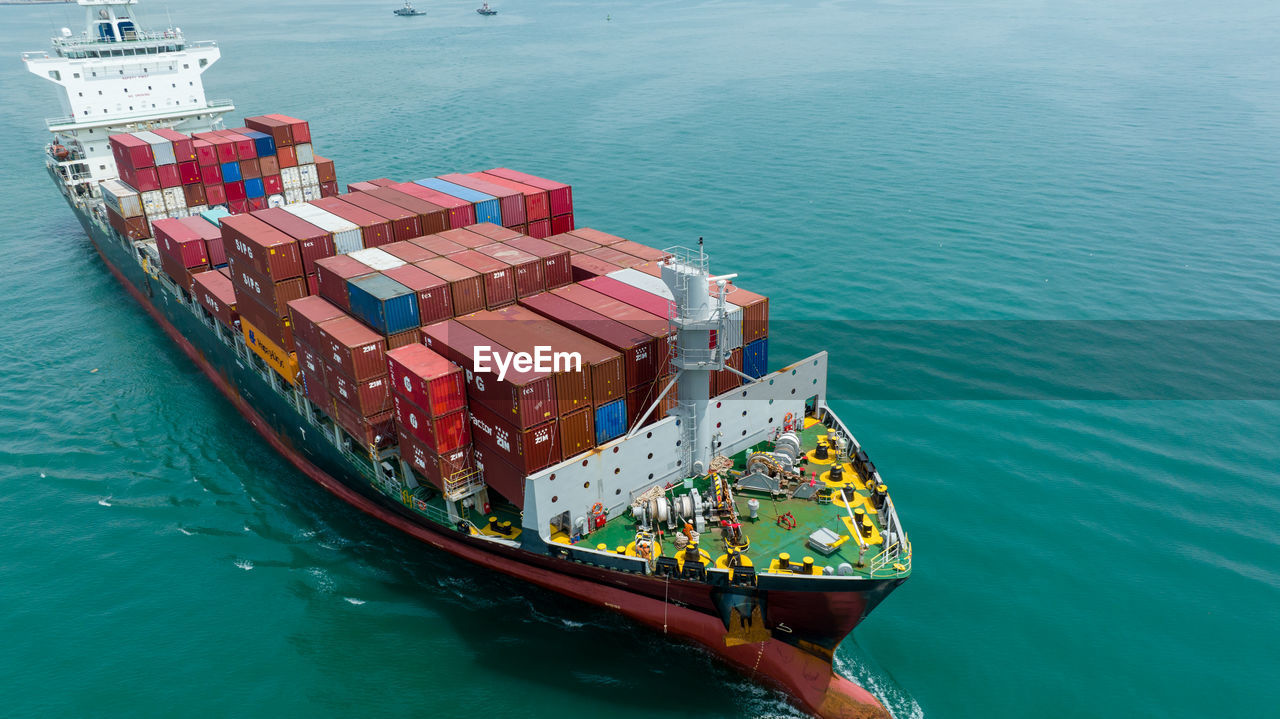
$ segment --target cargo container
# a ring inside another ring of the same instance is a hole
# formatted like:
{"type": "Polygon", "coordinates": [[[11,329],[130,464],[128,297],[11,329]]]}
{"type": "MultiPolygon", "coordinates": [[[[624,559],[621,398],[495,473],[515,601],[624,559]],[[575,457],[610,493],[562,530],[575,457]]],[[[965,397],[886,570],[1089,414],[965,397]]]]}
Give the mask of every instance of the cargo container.
{"type": "MultiPolygon", "coordinates": [[[[607,276],[615,280],[660,296],[669,301],[672,300],[672,295],[663,280],[630,267],[611,273],[607,276]]],[[[743,313],[742,309],[726,299],[727,316],[725,320],[726,324],[726,336],[723,343],[730,349],[743,347],[743,325],[742,321],[743,313]]]]}
{"type": "Polygon", "coordinates": [[[515,506],[524,506],[525,473],[502,459],[497,451],[478,444],[473,447],[472,455],[476,469],[482,475],[485,485],[515,506]]]}
{"type": "Polygon", "coordinates": [[[563,415],[558,421],[559,429],[558,433],[561,445],[561,460],[569,460],[595,447],[594,417],[595,413],[594,407],[585,407],[563,415]]]}
{"type": "Polygon", "coordinates": [[[472,463],[472,451],[469,446],[441,454],[435,452],[425,444],[398,426],[399,451],[402,459],[410,465],[412,469],[436,489],[443,491],[447,481],[470,470],[472,463]]]}
{"type": "Polygon", "coordinates": [[[158,176],[160,186],[163,188],[175,188],[181,186],[181,180],[178,167],[172,164],[159,165],[155,168],[158,176]]]}
{"type": "Polygon", "coordinates": [[[676,386],[672,387],[665,396],[660,394],[671,379],[669,375],[657,379],[652,384],[629,391],[627,401],[628,422],[629,426],[635,426],[647,410],[662,396],[662,401],[646,418],[644,424],[650,424],[665,417],[668,410],[675,407],[678,395],[676,386]]]}
{"type": "Polygon", "coordinates": [[[177,159],[173,149],[172,142],[150,131],[138,131],[133,133],[133,136],[146,142],[151,146],[154,162],[157,167],[168,165],[176,165],[177,159]]]}
{"type": "Polygon", "coordinates": [[[206,205],[207,201],[203,185],[198,184],[184,184],[182,187],[182,192],[184,196],[185,205],[189,208],[206,205]]]}
{"type": "Polygon", "coordinates": [[[611,246],[621,242],[625,242],[624,238],[597,230],[590,228],[575,228],[567,232],[572,235],[592,242],[601,246],[611,246]]]}
{"type": "Polygon", "coordinates": [[[597,248],[603,245],[582,238],[570,233],[562,233],[543,238],[546,242],[563,248],[574,254],[586,252],[597,248]]]}
{"type": "Polygon", "coordinates": [[[272,137],[273,143],[277,148],[292,145],[293,141],[289,124],[266,116],[244,118],[246,127],[256,131],[268,134],[272,137]]]}
{"type": "Polygon", "coordinates": [[[570,261],[574,282],[580,282],[594,277],[610,275],[624,268],[585,253],[571,255],[570,261]]]}
{"type": "Polygon", "coordinates": [[[438,417],[431,417],[429,413],[398,394],[393,394],[392,399],[396,421],[400,427],[424,443],[430,449],[438,453],[447,452],[459,449],[471,443],[471,424],[468,409],[464,408],[438,417]]]}
{"type": "Polygon", "coordinates": [[[491,222],[481,222],[464,229],[470,232],[488,238],[490,242],[502,242],[523,236],[523,234],[515,229],[495,224],[491,222]]]}
{"type": "Polygon", "coordinates": [[[199,165],[193,160],[178,163],[178,173],[180,181],[183,185],[197,184],[201,182],[201,175],[199,165]]]}
{"type": "Polygon", "coordinates": [[[220,207],[214,207],[200,213],[200,217],[214,226],[220,228],[221,219],[230,214],[226,208],[220,207]]]}
{"type": "Polygon", "coordinates": [[[352,317],[342,317],[317,325],[318,332],[321,342],[315,349],[321,352],[326,366],[333,366],[346,376],[358,381],[370,379],[387,373],[386,356],[386,340],[352,317]]]}
{"type": "Polygon", "coordinates": [[[594,421],[594,433],[596,445],[601,445],[625,434],[628,428],[627,400],[622,398],[595,408],[594,421]]]}
{"type": "MultiPolygon", "coordinates": [[[[516,298],[515,273],[508,264],[473,250],[465,250],[448,256],[449,260],[480,273],[484,281],[485,305],[486,309],[495,309],[515,303],[516,298]]],[[[423,268],[430,270],[425,264],[419,263],[423,268]]]]}
{"type": "Polygon", "coordinates": [[[138,169],[154,166],[154,158],[150,143],[132,134],[124,133],[109,136],[108,140],[116,163],[120,168],[138,169]]]}
{"type": "Polygon", "coordinates": [[[475,443],[495,451],[502,459],[526,474],[532,473],[558,463],[561,459],[556,419],[523,430],[486,407],[478,403],[470,408],[469,417],[472,438],[475,443]]]}
{"type": "Polygon", "coordinates": [[[367,248],[380,246],[393,241],[393,236],[390,222],[385,218],[369,211],[346,202],[337,197],[325,197],[312,200],[309,203],[360,227],[363,246],[367,248]]]}
{"type": "Polygon", "coordinates": [[[593,339],[619,352],[625,363],[625,390],[650,382],[665,369],[666,332],[657,336],[638,330],[555,294],[545,293],[537,296],[521,299],[521,305],[580,334],[593,339]]]}
{"type": "Polygon", "coordinates": [[[648,261],[630,254],[618,250],[611,246],[606,247],[602,247],[583,253],[588,256],[603,260],[623,268],[633,267],[648,261]]]}
{"type": "Polygon", "coordinates": [[[431,234],[447,230],[451,228],[448,212],[445,208],[418,197],[401,192],[392,188],[375,186],[366,193],[373,197],[404,209],[418,216],[420,231],[416,236],[431,234]]]}
{"type": "Polygon", "coordinates": [[[297,162],[296,153],[291,145],[284,147],[277,147],[277,159],[282,170],[289,168],[297,168],[297,162]]]}
{"type": "Polygon", "coordinates": [[[754,378],[758,378],[768,373],[768,338],[762,338],[748,343],[744,346],[743,365],[743,372],[754,378]]]}
{"type": "Polygon", "coordinates": [[[296,359],[287,349],[276,343],[263,332],[260,331],[242,315],[241,326],[244,339],[249,349],[259,356],[265,363],[283,379],[290,384],[296,384],[299,370],[296,359]]]}
{"type": "Polygon", "coordinates": [[[139,193],[120,180],[112,178],[101,182],[100,187],[102,197],[106,206],[114,211],[123,218],[141,217],[144,213],[139,193]]]}
{"type": "Polygon", "coordinates": [[[474,231],[472,227],[449,230],[441,233],[437,233],[435,237],[447,240],[466,249],[473,249],[495,242],[492,238],[474,231]]]}
{"type": "Polygon", "coordinates": [[[276,280],[258,275],[249,264],[234,256],[230,258],[231,279],[235,286],[238,299],[251,299],[256,301],[280,318],[288,318],[288,301],[308,296],[305,278],[297,277],[284,280],[276,280]]]}
{"type": "MultiPolygon", "coordinates": [[[[730,282],[726,288],[726,300],[742,308],[743,343],[748,343],[762,339],[768,336],[769,301],[767,297],[751,292],[730,282]]],[[[718,290],[713,284],[711,291],[713,296],[718,295],[718,290]]]]}
{"type": "Polygon", "coordinates": [[[401,266],[407,263],[380,248],[367,248],[348,254],[351,258],[359,261],[375,270],[381,271],[401,266]]]}
{"type": "Polygon", "coordinates": [[[234,289],[229,278],[217,271],[207,271],[193,275],[193,294],[201,306],[218,322],[229,329],[235,329],[238,316],[234,289]]]}
{"type": "Polygon", "coordinates": [[[275,143],[272,136],[266,133],[250,129],[245,129],[238,132],[253,141],[255,146],[256,156],[261,159],[268,157],[273,157],[276,153],[275,143]]]}
{"type": "Polygon", "coordinates": [[[151,223],[158,249],[163,258],[166,254],[185,268],[195,268],[209,264],[207,245],[203,237],[177,219],[160,219],[151,223]]]}
{"type": "Polygon", "coordinates": [[[453,317],[454,313],[450,283],[414,265],[407,265],[383,271],[383,274],[408,288],[416,294],[418,306],[419,324],[426,325],[453,317]]]}
{"type": "Polygon", "coordinates": [[[258,276],[270,278],[277,281],[302,276],[304,267],[297,242],[292,238],[259,219],[249,215],[236,215],[223,218],[220,225],[225,248],[229,256],[243,259],[258,276]]]}
{"type": "Polygon", "coordinates": [[[208,222],[202,215],[178,218],[178,221],[203,239],[207,248],[209,262],[212,267],[221,267],[227,265],[227,260],[224,243],[219,227],[208,222]]]}
{"type": "Polygon", "coordinates": [[[454,173],[440,176],[438,179],[496,198],[500,208],[500,221],[488,220],[504,226],[522,225],[527,222],[525,210],[525,201],[523,193],[511,189],[473,176],[454,173]]]}
{"type": "Polygon", "coordinates": [[[276,113],[265,116],[265,117],[287,123],[290,128],[290,134],[293,144],[304,143],[310,143],[312,140],[308,122],[303,120],[276,113]]]}
{"type": "Polygon", "coordinates": [[[430,252],[435,256],[441,257],[468,249],[468,247],[461,245],[438,234],[411,239],[410,243],[418,246],[430,252]]]}
{"type": "Polygon", "coordinates": [[[545,284],[548,290],[568,285],[572,282],[572,269],[568,250],[534,237],[516,237],[506,241],[505,244],[534,256],[540,260],[545,284]]]}
{"type": "Polygon", "coordinates": [[[288,351],[293,351],[295,344],[291,321],[286,313],[283,317],[277,314],[271,309],[247,295],[237,286],[236,290],[237,304],[237,311],[242,322],[249,321],[261,332],[272,339],[276,344],[288,351]]]}
{"type": "Polygon", "coordinates": [[[175,160],[179,163],[197,160],[194,146],[194,141],[192,137],[169,128],[159,128],[151,131],[155,135],[170,143],[175,160]]]}
{"type": "Polygon", "coordinates": [[[476,223],[474,206],[466,200],[443,193],[415,183],[396,183],[388,186],[398,191],[422,199],[445,209],[449,219],[448,228],[459,228],[476,223]]]}
{"type": "Polygon", "coordinates": [[[322,345],[323,339],[319,330],[319,324],[347,316],[342,309],[321,297],[309,296],[289,301],[288,306],[289,316],[293,329],[296,343],[304,344],[310,347],[318,347],[322,345]]]}
{"type": "Polygon", "coordinates": [[[668,318],[631,305],[602,293],[597,292],[582,284],[574,284],[554,290],[552,294],[561,297],[652,337],[654,347],[658,354],[655,362],[657,374],[667,374],[668,358],[674,357],[676,346],[676,334],[668,318]]]}
{"type": "Polygon", "coordinates": [[[376,415],[392,409],[392,397],[390,381],[386,375],[363,381],[355,381],[330,367],[326,367],[325,373],[328,391],[335,400],[346,405],[366,417],[376,415]]]}
{"type": "Polygon", "coordinates": [[[434,258],[440,255],[410,241],[398,241],[376,248],[406,263],[412,263],[434,258]]]}
{"type": "Polygon", "coordinates": [[[386,219],[391,225],[393,241],[402,241],[425,234],[419,216],[405,208],[375,197],[368,193],[357,192],[338,196],[338,199],[386,219]]]}
{"type": "Polygon", "coordinates": [[[466,389],[462,369],[425,345],[415,344],[388,351],[387,356],[391,383],[394,391],[403,396],[434,417],[438,417],[466,406],[466,389]]]}
{"type": "Polygon", "coordinates": [[[420,185],[469,202],[473,205],[476,222],[494,222],[502,225],[502,218],[500,206],[498,199],[490,195],[464,187],[436,178],[425,178],[414,182],[420,185]]]}
{"type": "Polygon", "coordinates": [[[229,139],[224,137],[218,132],[207,132],[203,133],[196,133],[192,136],[201,141],[209,143],[212,147],[214,155],[218,164],[235,161],[236,159],[234,143],[229,139]]]}
{"type": "Polygon", "coordinates": [[[334,420],[355,442],[358,446],[368,449],[378,449],[391,445],[395,440],[395,415],[392,410],[370,417],[363,417],[355,410],[334,398],[334,420]]]}
{"type": "Polygon", "coordinates": [[[409,345],[421,343],[421,335],[420,328],[415,327],[399,333],[392,334],[387,336],[387,347],[388,351],[409,345]]]}
{"type": "Polygon", "coordinates": [[[217,150],[211,142],[201,139],[195,139],[193,142],[193,147],[195,151],[197,164],[202,168],[218,165],[218,159],[217,150]]]}
{"type": "MultiPolygon", "coordinates": [[[[727,369],[723,369],[714,373],[715,390],[716,396],[721,395],[738,387],[743,383],[740,375],[727,369]]],[[[743,371],[744,353],[742,347],[738,347],[731,352],[726,360],[726,365],[739,371],[743,371]]]]}
{"type": "Polygon", "coordinates": [[[333,257],[323,258],[316,261],[318,294],[344,310],[350,309],[347,281],[374,272],[372,268],[346,255],[338,255],[333,257]]]}
{"type": "Polygon", "coordinates": [[[312,274],[316,272],[315,261],[336,254],[331,233],[281,208],[269,208],[255,212],[252,216],[264,222],[294,239],[297,243],[304,274],[312,274]]]}
{"type": "Polygon", "coordinates": [[[236,155],[236,159],[241,161],[246,160],[256,159],[257,155],[256,146],[253,140],[239,133],[229,130],[224,130],[219,133],[224,137],[232,141],[236,155]]]}
{"type": "Polygon", "coordinates": [[[505,168],[495,168],[485,171],[486,174],[518,182],[544,190],[548,192],[549,211],[552,216],[566,215],[573,212],[573,204],[571,187],[566,184],[505,168]]]}
{"type": "Polygon", "coordinates": [[[301,343],[296,343],[296,353],[302,379],[303,392],[305,396],[326,414],[332,415],[334,411],[332,405],[332,397],[328,390],[322,361],[319,353],[313,348],[301,343]]]}
{"type": "Polygon", "coordinates": [[[286,205],[282,209],[319,228],[329,233],[333,239],[334,253],[339,254],[346,254],[364,248],[362,229],[353,223],[308,203],[286,205]]]}
{"type": "Polygon", "coordinates": [[[543,264],[540,258],[507,244],[497,242],[477,247],[475,251],[509,265],[514,274],[517,299],[545,292],[546,288],[543,272],[543,264]]]}
{"type": "Polygon", "coordinates": [[[628,240],[622,240],[622,241],[609,246],[611,249],[621,251],[646,261],[655,262],[664,260],[671,257],[671,253],[653,248],[628,240]]]}
{"type": "Polygon", "coordinates": [[[550,236],[552,233],[550,220],[543,219],[529,222],[527,226],[526,234],[531,237],[541,239],[550,236]]]}
{"type": "Polygon", "coordinates": [[[382,274],[372,274],[348,280],[348,294],[351,313],[375,330],[384,335],[390,335],[406,331],[420,326],[417,297],[413,290],[382,274]]]}
{"type": "Polygon", "coordinates": [[[419,262],[414,265],[449,283],[454,315],[458,316],[468,314],[485,309],[485,278],[481,273],[444,257],[440,257],[419,262]]]}
{"type": "Polygon", "coordinates": [[[225,194],[225,187],[221,184],[205,184],[204,190],[208,204],[220,206],[226,204],[227,200],[225,194]]]}
{"type": "MultiPolygon", "coordinates": [[[[499,353],[505,356],[511,353],[507,348],[455,320],[447,320],[422,328],[424,343],[452,363],[462,368],[469,404],[481,403],[517,427],[527,429],[556,418],[558,414],[554,377],[549,372],[523,371],[510,368],[499,381],[496,370],[481,371],[476,369],[476,347],[488,346],[487,355],[499,353]]],[[[493,362],[485,361],[490,368],[493,362]]]]}
{"type": "Polygon", "coordinates": [[[515,191],[523,196],[525,215],[525,221],[530,222],[546,220],[550,217],[549,199],[547,190],[496,175],[485,173],[470,173],[466,176],[480,180],[515,191]]]}
{"type": "Polygon", "coordinates": [[[260,181],[262,174],[257,159],[249,159],[239,161],[241,177],[246,183],[246,192],[251,196],[261,196],[262,183],[260,181]],[[251,180],[260,180],[256,183],[250,183],[251,180]]]}

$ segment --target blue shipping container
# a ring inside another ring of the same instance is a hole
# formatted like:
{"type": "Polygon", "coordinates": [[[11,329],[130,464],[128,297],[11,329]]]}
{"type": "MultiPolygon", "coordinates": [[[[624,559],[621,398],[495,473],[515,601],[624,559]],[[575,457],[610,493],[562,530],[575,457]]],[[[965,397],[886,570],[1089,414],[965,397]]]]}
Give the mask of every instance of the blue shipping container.
{"type": "Polygon", "coordinates": [[[744,373],[754,378],[758,378],[768,373],[768,354],[767,337],[748,343],[744,349],[744,373]]]}
{"type": "Polygon", "coordinates": [[[264,184],[261,178],[249,178],[244,181],[246,196],[252,198],[263,197],[265,194],[264,184]]]}
{"type": "Polygon", "coordinates": [[[257,157],[272,156],[276,155],[276,150],[273,138],[269,134],[251,130],[238,133],[250,138],[254,141],[257,157]]]}
{"type": "Polygon", "coordinates": [[[627,410],[625,397],[597,407],[595,411],[595,431],[597,444],[602,444],[623,435],[627,429],[627,410]]]}
{"type": "Polygon", "coordinates": [[[502,225],[501,211],[498,199],[493,196],[436,178],[424,178],[414,183],[472,203],[475,207],[476,223],[491,222],[495,224],[502,225]]]}
{"type": "Polygon", "coordinates": [[[221,165],[221,170],[222,178],[224,183],[239,181],[242,179],[240,168],[238,162],[229,162],[221,165]]]}
{"type": "Polygon", "coordinates": [[[348,290],[351,312],[368,326],[384,335],[396,334],[419,326],[418,298],[414,291],[390,278],[380,274],[370,274],[348,280],[348,290]]]}
{"type": "Polygon", "coordinates": [[[216,226],[220,227],[220,219],[231,214],[224,206],[218,205],[201,212],[200,216],[205,220],[216,226]]]}

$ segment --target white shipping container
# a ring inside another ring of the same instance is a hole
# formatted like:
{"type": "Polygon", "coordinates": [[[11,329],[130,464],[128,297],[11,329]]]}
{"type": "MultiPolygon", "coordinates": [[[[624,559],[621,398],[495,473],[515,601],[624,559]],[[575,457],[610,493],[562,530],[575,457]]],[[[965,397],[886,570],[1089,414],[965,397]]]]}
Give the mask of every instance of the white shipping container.
{"type": "MultiPolygon", "coordinates": [[[[609,278],[663,297],[668,300],[673,300],[673,296],[663,280],[631,268],[626,268],[608,274],[609,278]]],[[[743,312],[741,307],[726,300],[727,309],[725,346],[730,350],[738,348],[743,346],[743,335],[742,322],[743,312]]]]}
{"type": "Polygon", "coordinates": [[[141,203],[147,217],[151,218],[155,215],[164,211],[165,207],[164,196],[160,190],[154,190],[141,193],[141,203]]]}
{"type": "Polygon", "coordinates": [[[290,205],[305,202],[304,198],[300,189],[296,187],[291,188],[286,187],[284,191],[285,203],[290,205]]]}
{"type": "Polygon", "coordinates": [[[321,199],[322,197],[318,187],[312,186],[303,186],[302,191],[304,201],[308,202],[312,200],[321,199]]]}
{"type": "Polygon", "coordinates": [[[197,216],[201,213],[207,211],[208,207],[207,205],[199,205],[197,206],[193,206],[188,208],[189,216],[197,216]]]}
{"type": "Polygon", "coordinates": [[[142,216],[144,211],[140,195],[125,183],[117,179],[108,179],[100,183],[100,188],[104,203],[120,216],[126,218],[142,216]]]}
{"type": "Polygon", "coordinates": [[[286,205],[283,209],[333,235],[336,252],[340,254],[346,254],[363,248],[361,229],[356,225],[322,209],[306,203],[286,205]]]}
{"type": "Polygon", "coordinates": [[[286,203],[284,196],[280,194],[273,194],[267,197],[267,206],[270,208],[278,208],[283,207],[286,203]]]}
{"type": "Polygon", "coordinates": [[[314,165],[315,159],[311,142],[294,145],[294,147],[299,165],[314,165]]]}
{"type": "Polygon", "coordinates": [[[161,191],[164,199],[164,203],[166,210],[172,213],[177,210],[186,208],[185,196],[181,187],[175,188],[165,188],[161,191]]]}
{"type": "Polygon", "coordinates": [[[304,185],[319,185],[318,175],[314,164],[305,164],[298,167],[301,175],[302,181],[304,185]]]}
{"type": "Polygon", "coordinates": [[[301,175],[299,167],[292,167],[282,168],[280,173],[281,175],[283,187],[287,189],[291,188],[296,189],[301,188],[301,175]]]}
{"type": "Polygon", "coordinates": [[[378,271],[393,269],[408,263],[378,248],[368,248],[348,253],[351,257],[378,271]]]}

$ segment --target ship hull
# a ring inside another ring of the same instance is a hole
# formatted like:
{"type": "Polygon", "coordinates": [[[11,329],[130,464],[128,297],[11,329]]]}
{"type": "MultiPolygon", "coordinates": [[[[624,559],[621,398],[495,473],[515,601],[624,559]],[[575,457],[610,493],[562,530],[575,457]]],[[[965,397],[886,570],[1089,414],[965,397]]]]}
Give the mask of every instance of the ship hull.
{"type": "Polygon", "coordinates": [[[833,649],[901,580],[870,581],[865,592],[830,592],[781,587],[767,593],[770,634],[765,638],[751,636],[751,641],[727,642],[723,615],[726,590],[718,591],[704,583],[626,574],[473,538],[429,521],[378,491],[334,444],[328,440],[249,363],[242,359],[162,284],[152,279],[130,254],[131,250],[68,198],[68,202],[109,270],[176,344],[273,448],[304,474],[349,505],[429,545],[476,564],[578,600],[612,609],[669,635],[701,644],[750,676],[785,692],[802,708],[821,717],[888,717],[888,712],[868,691],[833,673],[831,662],[833,649]]]}

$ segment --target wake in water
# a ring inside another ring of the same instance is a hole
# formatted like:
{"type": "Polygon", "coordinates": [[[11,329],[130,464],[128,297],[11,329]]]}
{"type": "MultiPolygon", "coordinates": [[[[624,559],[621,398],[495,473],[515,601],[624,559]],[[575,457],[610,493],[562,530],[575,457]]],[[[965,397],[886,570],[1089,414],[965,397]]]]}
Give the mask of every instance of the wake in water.
{"type": "Polygon", "coordinates": [[[349,603],[357,606],[362,605],[366,603],[366,601],[352,597],[343,597],[344,600],[349,603]]]}
{"type": "Polygon", "coordinates": [[[252,570],[254,566],[253,562],[247,559],[238,558],[234,561],[234,565],[246,571],[252,570]]]}
{"type": "Polygon", "coordinates": [[[98,500],[98,505],[111,508],[112,504],[109,500],[113,497],[107,496],[109,497],[98,500]]]}
{"type": "Polygon", "coordinates": [[[923,719],[924,713],[920,705],[887,675],[881,671],[873,668],[866,662],[846,658],[836,654],[834,664],[837,672],[870,691],[891,713],[897,719],[923,719]]]}

